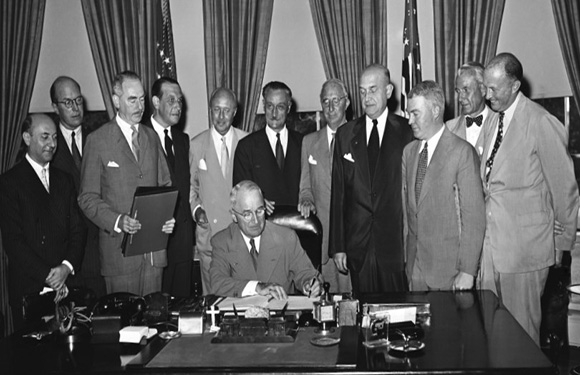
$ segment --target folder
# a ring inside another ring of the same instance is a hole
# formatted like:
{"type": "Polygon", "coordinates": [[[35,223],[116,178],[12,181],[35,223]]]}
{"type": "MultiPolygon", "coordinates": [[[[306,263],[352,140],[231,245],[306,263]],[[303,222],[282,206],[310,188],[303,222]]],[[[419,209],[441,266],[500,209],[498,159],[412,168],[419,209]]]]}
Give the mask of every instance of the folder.
{"type": "Polygon", "coordinates": [[[161,231],[164,223],[173,217],[176,205],[178,192],[177,187],[138,187],[135,193],[130,214],[132,218],[136,218],[141,224],[141,229],[132,235],[125,233],[122,243],[122,250],[125,257],[143,254],[166,249],[169,235],[161,231]]]}

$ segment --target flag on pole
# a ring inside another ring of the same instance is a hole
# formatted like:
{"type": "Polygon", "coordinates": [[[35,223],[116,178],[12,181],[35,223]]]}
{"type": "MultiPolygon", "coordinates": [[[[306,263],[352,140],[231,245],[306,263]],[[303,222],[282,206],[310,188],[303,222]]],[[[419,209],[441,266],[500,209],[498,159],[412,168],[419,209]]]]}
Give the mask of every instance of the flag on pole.
{"type": "Polygon", "coordinates": [[[406,108],[407,110],[408,94],[413,86],[422,81],[420,58],[420,49],[417,22],[417,4],[416,0],[406,0],[405,11],[405,18],[403,36],[403,42],[404,48],[402,70],[401,97],[401,109],[403,116],[407,117],[406,108]]]}
{"type": "Polygon", "coordinates": [[[173,36],[169,0],[162,0],[161,3],[162,24],[160,26],[160,32],[158,35],[157,51],[158,49],[158,66],[159,70],[157,74],[157,78],[164,77],[168,77],[176,79],[176,67],[174,53],[173,36]]]}

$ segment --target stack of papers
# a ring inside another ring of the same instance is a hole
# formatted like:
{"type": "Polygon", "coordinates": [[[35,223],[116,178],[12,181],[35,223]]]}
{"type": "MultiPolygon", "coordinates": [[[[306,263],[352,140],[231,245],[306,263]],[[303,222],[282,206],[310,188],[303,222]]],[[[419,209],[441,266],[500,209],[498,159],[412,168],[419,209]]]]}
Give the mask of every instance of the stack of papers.
{"type": "Polygon", "coordinates": [[[288,304],[286,310],[289,311],[313,310],[313,302],[318,301],[318,297],[309,298],[306,296],[288,296],[288,299],[284,300],[268,299],[272,297],[257,295],[252,296],[239,298],[231,297],[226,298],[218,304],[219,311],[233,311],[233,306],[235,305],[237,311],[244,311],[251,306],[255,306],[267,308],[271,310],[282,310],[287,302],[288,304]]]}

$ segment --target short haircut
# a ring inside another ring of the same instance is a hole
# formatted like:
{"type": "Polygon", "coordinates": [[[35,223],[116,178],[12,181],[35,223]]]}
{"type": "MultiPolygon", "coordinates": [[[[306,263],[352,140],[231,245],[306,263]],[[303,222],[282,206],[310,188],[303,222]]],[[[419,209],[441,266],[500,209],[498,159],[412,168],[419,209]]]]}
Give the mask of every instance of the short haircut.
{"type": "Polygon", "coordinates": [[[232,210],[236,206],[238,194],[240,191],[249,192],[254,191],[258,191],[263,200],[263,194],[259,186],[254,182],[250,180],[243,180],[237,184],[233,187],[230,193],[230,201],[232,210]]]}
{"type": "Polygon", "coordinates": [[[339,86],[342,92],[342,96],[347,96],[348,98],[348,92],[345,84],[340,79],[334,78],[326,81],[322,86],[322,88],[320,93],[320,97],[321,101],[323,98],[323,94],[327,86],[334,85],[335,85],[339,86]]]}
{"type": "Polygon", "coordinates": [[[382,72],[387,79],[390,84],[391,82],[390,72],[388,68],[381,64],[375,63],[374,63],[369,65],[363,70],[363,74],[362,72],[361,76],[367,71],[371,69],[376,69],[382,71],[382,72]]]}
{"type": "Polygon", "coordinates": [[[32,115],[29,114],[25,119],[22,125],[22,132],[20,133],[25,133],[25,132],[30,134],[30,131],[33,123],[33,119],[32,115]]]}
{"type": "Polygon", "coordinates": [[[167,83],[168,84],[175,84],[179,85],[179,83],[174,79],[170,77],[162,77],[158,79],[153,83],[151,93],[151,97],[157,96],[155,97],[161,98],[162,96],[162,88],[163,84],[167,83]]]}
{"type": "Polygon", "coordinates": [[[521,63],[514,54],[507,53],[501,53],[495,56],[488,64],[486,68],[497,67],[502,67],[507,77],[515,80],[522,81],[523,77],[523,68],[521,63]]]}
{"type": "Polygon", "coordinates": [[[80,86],[77,81],[70,77],[66,76],[58,76],[52,84],[50,88],[50,94],[51,102],[53,103],[57,103],[58,99],[56,93],[57,87],[61,84],[67,81],[69,81],[76,85],[80,92],[80,86]]]}
{"type": "Polygon", "coordinates": [[[267,84],[263,87],[262,94],[262,95],[264,99],[268,91],[281,90],[285,91],[287,95],[290,99],[291,101],[292,96],[292,92],[291,90],[285,83],[277,81],[272,81],[267,84]]]}
{"type": "Polygon", "coordinates": [[[226,94],[226,95],[230,95],[232,99],[234,102],[234,106],[236,109],[238,104],[237,99],[237,97],[234,91],[228,88],[222,87],[220,87],[215,89],[212,93],[210,97],[209,103],[211,108],[214,99],[219,96],[226,94]]]}
{"type": "Polygon", "coordinates": [[[140,76],[136,73],[132,71],[123,71],[115,76],[113,82],[113,91],[115,95],[120,96],[123,94],[123,90],[122,85],[125,81],[130,80],[136,80],[141,81],[141,80],[140,76]]]}
{"type": "Polygon", "coordinates": [[[476,82],[483,85],[483,79],[484,67],[481,63],[472,61],[464,64],[460,67],[457,72],[457,76],[468,75],[475,78],[476,82]]]}
{"type": "Polygon", "coordinates": [[[445,106],[445,99],[443,90],[439,84],[434,81],[430,80],[426,80],[419,83],[412,88],[408,95],[409,99],[417,96],[421,96],[425,98],[433,104],[438,106],[444,112],[445,106]]]}

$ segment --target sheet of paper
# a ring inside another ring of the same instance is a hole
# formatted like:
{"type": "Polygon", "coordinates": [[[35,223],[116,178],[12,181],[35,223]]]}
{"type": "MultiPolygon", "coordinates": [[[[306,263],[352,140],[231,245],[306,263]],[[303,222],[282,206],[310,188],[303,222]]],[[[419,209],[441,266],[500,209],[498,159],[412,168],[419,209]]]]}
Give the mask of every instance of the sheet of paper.
{"type": "Polygon", "coordinates": [[[308,310],[313,310],[313,302],[314,302],[320,299],[316,297],[309,298],[306,296],[293,296],[288,296],[288,300],[271,300],[267,306],[272,310],[282,310],[287,301],[288,305],[286,309],[287,311],[308,310]]]}
{"type": "Polygon", "coordinates": [[[288,304],[286,311],[306,310],[313,310],[313,302],[314,302],[320,299],[316,297],[309,298],[306,296],[288,296],[288,299],[284,300],[277,300],[273,299],[268,302],[269,297],[258,295],[253,296],[239,298],[228,297],[218,304],[220,311],[233,311],[233,307],[234,303],[237,311],[245,311],[248,307],[253,306],[266,307],[272,310],[282,310],[287,302],[288,304]]]}

